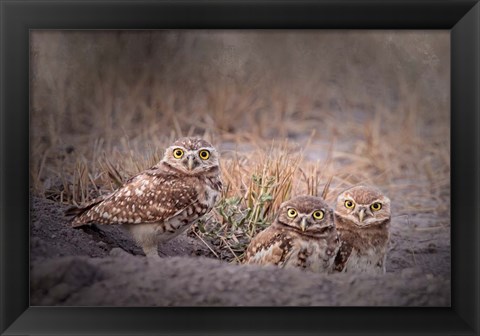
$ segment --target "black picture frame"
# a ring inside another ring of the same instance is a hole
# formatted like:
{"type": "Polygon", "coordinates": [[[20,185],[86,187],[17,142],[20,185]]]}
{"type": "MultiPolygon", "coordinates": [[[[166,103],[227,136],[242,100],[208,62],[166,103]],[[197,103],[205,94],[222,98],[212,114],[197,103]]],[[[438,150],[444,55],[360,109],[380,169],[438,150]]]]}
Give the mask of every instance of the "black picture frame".
{"type": "Polygon", "coordinates": [[[375,1],[356,0],[304,1],[220,1],[216,0],[198,1],[109,0],[99,1],[46,1],[0,0],[1,42],[1,101],[0,247],[1,251],[0,284],[0,331],[2,335],[107,334],[280,334],[284,335],[319,334],[392,334],[479,335],[479,255],[480,229],[479,190],[480,112],[479,108],[480,76],[480,3],[471,0],[375,1]],[[156,29],[160,28],[196,28],[373,29],[449,29],[451,33],[451,104],[452,306],[448,308],[382,308],[378,307],[338,308],[169,308],[29,307],[29,30],[34,29],[156,29]]]}

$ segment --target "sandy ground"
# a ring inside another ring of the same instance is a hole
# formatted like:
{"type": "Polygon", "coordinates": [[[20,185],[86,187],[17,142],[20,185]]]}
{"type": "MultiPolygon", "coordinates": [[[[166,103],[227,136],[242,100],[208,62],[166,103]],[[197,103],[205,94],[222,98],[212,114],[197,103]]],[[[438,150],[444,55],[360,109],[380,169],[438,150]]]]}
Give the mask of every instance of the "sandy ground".
{"type": "Polygon", "coordinates": [[[65,206],[48,200],[32,197],[31,204],[31,305],[105,306],[339,306],[450,306],[450,233],[448,227],[432,229],[428,226],[428,221],[417,219],[417,223],[426,223],[424,227],[406,229],[402,219],[394,220],[392,224],[391,250],[387,261],[387,274],[383,276],[337,274],[323,275],[299,271],[249,265],[235,265],[213,259],[209,250],[202,242],[183,234],[158,249],[163,258],[155,261],[147,260],[126,232],[117,227],[76,229],[71,229],[63,215],[65,206]]]}

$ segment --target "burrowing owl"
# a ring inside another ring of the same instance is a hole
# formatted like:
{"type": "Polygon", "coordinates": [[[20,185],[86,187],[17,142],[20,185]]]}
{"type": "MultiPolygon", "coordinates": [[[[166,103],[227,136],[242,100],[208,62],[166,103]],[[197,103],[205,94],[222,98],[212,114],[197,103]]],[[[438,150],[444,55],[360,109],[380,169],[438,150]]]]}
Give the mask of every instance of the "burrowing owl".
{"type": "Polygon", "coordinates": [[[271,264],[283,267],[294,267],[317,272],[329,272],[333,270],[333,262],[339,246],[339,239],[334,224],[333,211],[322,198],[310,196],[298,196],[281,204],[273,224],[253,238],[246,252],[245,263],[262,265],[271,264]]]}
{"type": "Polygon", "coordinates": [[[341,193],[337,198],[335,212],[335,224],[340,235],[341,245],[340,249],[335,259],[335,267],[336,271],[352,272],[385,273],[385,264],[389,237],[390,213],[390,199],[375,188],[363,186],[356,186],[341,193]]]}
{"type": "Polygon", "coordinates": [[[158,256],[157,248],[159,242],[163,242],[171,239],[184,231],[198,219],[209,212],[215,204],[220,194],[222,186],[219,170],[219,155],[213,146],[203,139],[191,138],[183,138],[178,140],[165,150],[163,159],[156,165],[131,178],[120,188],[108,195],[81,208],[72,208],[67,211],[67,215],[75,215],[71,222],[73,227],[96,223],[106,225],[120,224],[128,229],[138,245],[140,245],[147,256],[158,256]]]}

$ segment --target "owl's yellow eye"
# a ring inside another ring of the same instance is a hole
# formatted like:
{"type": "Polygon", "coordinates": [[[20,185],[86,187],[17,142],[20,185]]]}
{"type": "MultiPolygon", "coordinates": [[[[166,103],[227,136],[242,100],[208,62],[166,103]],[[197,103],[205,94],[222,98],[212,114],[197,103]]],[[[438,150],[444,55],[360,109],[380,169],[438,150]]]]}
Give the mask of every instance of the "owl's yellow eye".
{"type": "Polygon", "coordinates": [[[319,220],[323,219],[324,215],[324,212],[320,210],[318,210],[314,212],[313,215],[314,219],[319,220]]]}
{"type": "Polygon", "coordinates": [[[297,215],[297,211],[295,209],[291,208],[287,210],[287,216],[290,218],[295,218],[297,215]]]}
{"type": "Polygon", "coordinates": [[[184,155],[184,151],[182,149],[178,148],[175,148],[173,152],[173,156],[177,159],[183,158],[181,157],[184,155]]]}
{"type": "Polygon", "coordinates": [[[353,201],[349,200],[346,200],[344,204],[346,208],[351,209],[355,208],[354,207],[354,205],[353,201]]]}
{"type": "Polygon", "coordinates": [[[371,210],[375,211],[379,211],[382,207],[382,204],[378,202],[376,202],[371,205],[371,210]]]}
{"type": "Polygon", "coordinates": [[[210,152],[207,150],[201,150],[199,153],[200,158],[203,160],[207,160],[210,156],[210,152]]]}

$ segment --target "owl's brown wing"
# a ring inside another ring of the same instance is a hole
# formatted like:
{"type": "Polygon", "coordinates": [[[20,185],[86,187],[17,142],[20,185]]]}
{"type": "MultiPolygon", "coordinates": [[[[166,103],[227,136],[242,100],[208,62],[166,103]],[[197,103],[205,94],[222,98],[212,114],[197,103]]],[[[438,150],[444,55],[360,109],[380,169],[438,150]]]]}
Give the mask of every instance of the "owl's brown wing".
{"type": "Polygon", "coordinates": [[[90,223],[109,224],[142,223],[157,222],[164,221],[176,215],[197,202],[198,197],[194,182],[191,177],[185,177],[181,179],[174,176],[153,170],[149,170],[131,178],[124,185],[102,200],[97,203],[88,206],[72,220],[72,226],[79,226],[90,223]]]}
{"type": "Polygon", "coordinates": [[[343,240],[342,242],[336,256],[335,255],[334,266],[335,271],[341,272],[343,271],[348,260],[351,254],[353,249],[352,245],[347,243],[343,240]]]}
{"type": "Polygon", "coordinates": [[[292,239],[289,235],[284,232],[275,229],[271,227],[269,227],[257,235],[251,242],[246,252],[244,262],[248,264],[256,264],[265,265],[269,264],[278,265],[282,265],[288,259],[293,246],[292,239]]]}

